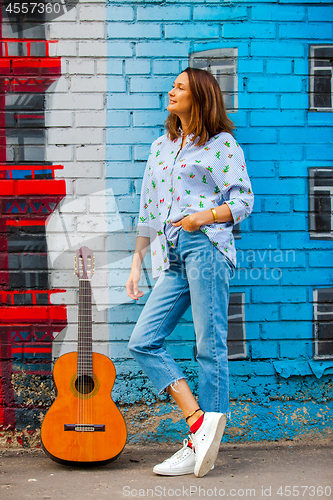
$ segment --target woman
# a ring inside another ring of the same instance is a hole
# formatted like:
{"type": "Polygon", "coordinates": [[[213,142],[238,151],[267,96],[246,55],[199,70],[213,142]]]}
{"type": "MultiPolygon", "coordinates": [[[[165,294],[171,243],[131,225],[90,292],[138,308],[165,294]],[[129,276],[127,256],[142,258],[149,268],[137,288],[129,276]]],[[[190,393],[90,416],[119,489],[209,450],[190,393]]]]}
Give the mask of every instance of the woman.
{"type": "Polygon", "coordinates": [[[242,150],[232,136],[233,124],[227,116],[221,91],[215,78],[207,71],[187,67],[176,79],[169,93],[168,118],[166,122],[167,133],[153,143],[143,179],[136,247],[131,270],[126,286],[129,297],[136,300],[144,294],[138,288],[142,262],[150,242],[151,247],[153,277],[158,279],[137,323],[129,343],[129,349],[156,387],[159,393],[166,391],[172,396],[182,411],[191,431],[191,441],[185,440],[183,448],[170,458],[153,468],[156,474],[175,475],[194,473],[198,477],[204,476],[212,467],[217,456],[229,409],[228,391],[227,340],[227,316],[229,297],[229,281],[234,272],[236,254],[232,232],[233,224],[241,221],[252,212],[253,197],[242,150]],[[199,404],[193,396],[182,371],[164,348],[164,341],[174,328],[191,304],[196,340],[197,358],[199,369],[199,404]]]}

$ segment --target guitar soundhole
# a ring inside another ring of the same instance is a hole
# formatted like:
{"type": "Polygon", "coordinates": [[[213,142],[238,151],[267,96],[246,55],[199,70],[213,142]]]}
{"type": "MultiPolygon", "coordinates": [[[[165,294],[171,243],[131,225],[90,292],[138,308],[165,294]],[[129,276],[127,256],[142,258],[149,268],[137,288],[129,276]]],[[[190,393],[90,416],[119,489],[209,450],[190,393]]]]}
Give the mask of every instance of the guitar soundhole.
{"type": "Polygon", "coordinates": [[[75,388],[79,394],[89,394],[94,390],[95,384],[93,378],[87,375],[81,375],[76,379],[75,384],[75,388]]]}

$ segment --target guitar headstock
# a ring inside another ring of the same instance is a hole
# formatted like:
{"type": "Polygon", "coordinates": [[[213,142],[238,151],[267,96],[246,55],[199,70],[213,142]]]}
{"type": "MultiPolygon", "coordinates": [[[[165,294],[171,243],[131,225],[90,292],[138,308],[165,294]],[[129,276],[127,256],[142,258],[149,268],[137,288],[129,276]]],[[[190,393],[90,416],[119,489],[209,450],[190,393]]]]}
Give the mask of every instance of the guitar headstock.
{"type": "Polygon", "coordinates": [[[84,246],[76,251],[75,260],[75,273],[79,279],[86,279],[91,280],[94,273],[95,263],[94,265],[95,258],[93,257],[93,253],[88,247],[84,246]]]}

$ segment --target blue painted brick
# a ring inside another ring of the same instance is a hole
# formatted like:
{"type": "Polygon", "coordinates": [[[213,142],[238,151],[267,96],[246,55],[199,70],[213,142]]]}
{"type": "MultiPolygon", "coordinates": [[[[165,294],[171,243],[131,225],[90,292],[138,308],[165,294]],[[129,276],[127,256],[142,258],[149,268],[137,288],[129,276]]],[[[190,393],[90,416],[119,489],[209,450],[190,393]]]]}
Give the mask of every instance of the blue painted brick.
{"type": "MultiPolygon", "coordinates": [[[[275,167],[275,163],[273,162],[263,161],[264,162],[253,161],[247,160],[247,169],[249,173],[251,178],[264,178],[275,177],[276,168],[275,167]]],[[[240,129],[239,133],[239,137],[241,137],[241,135],[242,131],[240,129]]]]}
{"type": "Polygon", "coordinates": [[[145,60],[141,58],[139,60],[137,59],[126,59],[125,62],[125,73],[126,75],[137,74],[150,74],[151,66],[150,60],[149,59],[145,60]]]}
{"type": "Polygon", "coordinates": [[[260,321],[264,322],[266,321],[270,322],[279,320],[279,306],[276,304],[253,304],[247,308],[246,313],[246,321],[251,322],[255,322],[260,321]]]}
{"type": "Polygon", "coordinates": [[[251,359],[279,359],[278,343],[273,341],[266,340],[261,342],[251,341],[251,359]]]}
{"type": "Polygon", "coordinates": [[[263,73],[263,60],[261,59],[249,58],[240,58],[239,56],[238,61],[239,75],[243,75],[247,73],[263,73]]]}
{"type": "Polygon", "coordinates": [[[296,321],[311,321],[313,317],[312,307],[309,307],[309,304],[282,304],[280,307],[281,320],[296,321]]]}
{"type": "Polygon", "coordinates": [[[254,230],[274,231],[288,231],[292,230],[305,231],[307,228],[307,223],[306,219],[303,215],[295,214],[290,215],[283,217],[279,214],[276,215],[272,214],[269,215],[263,214],[260,217],[256,218],[252,221],[252,225],[254,230]]]}
{"type": "Polygon", "coordinates": [[[308,160],[332,160],[333,158],[333,145],[329,144],[324,144],[326,145],[314,146],[310,146],[306,147],[306,156],[308,160]]]}
{"type": "Polygon", "coordinates": [[[206,39],[219,38],[219,26],[215,25],[203,24],[195,23],[191,24],[184,29],[183,25],[179,24],[165,25],[165,38],[168,39],[172,38],[177,39],[187,39],[191,38],[200,39],[206,39]]]}
{"type": "Polygon", "coordinates": [[[138,42],[136,48],[136,53],[138,57],[177,57],[179,58],[184,57],[188,57],[189,52],[190,48],[189,42],[177,42],[155,41],[150,42],[138,42]]]}
{"type": "Polygon", "coordinates": [[[163,126],[168,114],[167,112],[157,111],[134,111],[133,116],[133,125],[136,127],[144,127],[163,126]]]}
{"type": "Polygon", "coordinates": [[[302,79],[298,77],[293,75],[287,76],[271,76],[263,75],[260,77],[253,77],[249,80],[248,85],[248,92],[270,92],[272,93],[277,92],[302,92],[302,79]]]}
{"type": "Polygon", "coordinates": [[[242,144],[254,144],[252,143],[258,144],[267,143],[267,144],[271,143],[273,144],[277,143],[277,133],[276,129],[270,128],[257,128],[253,127],[251,128],[247,127],[245,128],[239,128],[237,134],[237,140],[242,144]]]}
{"type": "Polygon", "coordinates": [[[109,39],[115,38],[116,39],[127,38],[125,39],[152,38],[161,38],[161,28],[160,24],[154,23],[127,23],[121,22],[117,23],[108,23],[107,35],[109,39]]]}
{"type": "MultiPolygon", "coordinates": [[[[235,48],[235,40],[229,40],[223,39],[223,42],[219,42],[211,41],[206,43],[200,42],[193,42],[193,52],[198,52],[208,50],[226,48],[235,48]]],[[[238,53],[238,58],[246,58],[249,54],[248,42],[239,40],[237,43],[238,53]]]]}
{"type": "Polygon", "coordinates": [[[304,358],[309,358],[309,343],[302,341],[290,341],[284,340],[286,341],[280,341],[280,354],[281,358],[295,359],[304,358]]]}
{"type": "Polygon", "coordinates": [[[106,127],[128,127],[130,124],[130,116],[128,111],[118,111],[108,110],[106,114],[106,127]]]}
{"type": "Polygon", "coordinates": [[[283,212],[288,213],[290,212],[291,204],[291,200],[290,196],[278,196],[274,193],[273,197],[269,197],[265,198],[264,202],[265,212],[283,212]]]}
{"type": "Polygon", "coordinates": [[[298,127],[298,128],[295,127],[290,130],[284,129],[280,130],[280,139],[281,143],[292,144],[333,144],[333,137],[332,130],[312,127],[311,129],[303,128],[298,127]]]}
{"type": "Polygon", "coordinates": [[[308,18],[310,22],[317,21],[332,22],[333,20],[333,10],[331,6],[329,7],[325,6],[325,7],[316,5],[318,6],[311,7],[313,6],[308,6],[308,18]]]}
{"type": "Polygon", "coordinates": [[[288,269],[284,271],[282,278],[282,285],[297,285],[322,286],[331,286],[333,279],[333,269],[319,268],[311,268],[306,270],[288,269]]]}
{"type": "Polygon", "coordinates": [[[303,147],[299,146],[291,147],[293,146],[286,146],[282,148],[280,145],[267,145],[267,147],[263,146],[259,148],[257,145],[250,145],[247,147],[248,155],[249,159],[254,160],[274,160],[276,161],[288,159],[289,160],[303,160],[303,147]]]}
{"type": "Polygon", "coordinates": [[[136,109],[150,109],[159,108],[160,104],[159,97],[150,95],[138,94],[131,95],[123,94],[107,94],[107,108],[116,109],[127,109],[131,110],[136,109]]]}
{"type": "Polygon", "coordinates": [[[288,234],[290,235],[285,234],[281,234],[281,248],[294,248],[303,249],[303,248],[315,250],[318,249],[333,249],[333,241],[319,240],[310,240],[309,232],[299,233],[292,232],[288,234]]]}
{"type": "Polygon", "coordinates": [[[309,254],[309,266],[312,267],[317,267],[332,268],[333,266],[333,258],[331,249],[326,251],[316,251],[315,253],[311,252],[309,254]]]}
{"type": "Polygon", "coordinates": [[[260,249],[266,249],[271,245],[272,248],[277,248],[278,244],[278,240],[277,235],[268,234],[262,231],[255,234],[251,233],[246,235],[246,239],[242,237],[242,239],[237,241],[237,258],[240,258],[242,254],[239,254],[239,252],[245,252],[249,249],[253,250],[260,249]],[[245,246],[245,248],[241,247],[245,246]]]}
{"type": "Polygon", "coordinates": [[[107,5],[107,7],[106,16],[108,21],[132,21],[134,18],[134,8],[131,6],[121,6],[107,5]]]}
{"type": "Polygon", "coordinates": [[[304,212],[307,216],[308,208],[308,201],[306,197],[300,196],[301,197],[294,196],[292,202],[293,200],[293,209],[296,213],[298,211],[300,212],[304,212]]]}
{"type": "Polygon", "coordinates": [[[173,79],[171,76],[167,77],[159,76],[161,77],[130,77],[130,91],[133,92],[151,93],[154,92],[167,92],[172,89],[173,79]]]}
{"type": "Polygon", "coordinates": [[[317,24],[293,23],[286,24],[279,24],[279,37],[282,39],[305,39],[303,40],[311,39],[319,41],[320,40],[332,40],[332,26],[328,23],[317,24]]]}
{"type": "MultiPolygon", "coordinates": [[[[134,145],[133,152],[134,150],[133,159],[136,160],[147,161],[150,151],[150,145],[136,145],[135,147],[134,145]]],[[[157,139],[159,135],[157,132],[156,135],[155,139],[157,139]]]]}
{"type": "Polygon", "coordinates": [[[119,58],[120,57],[132,57],[133,55],[133,48],[130,42],[118,42],[112,41],[112,43],[108,43],[107,49],[108,55],[108,57],[112,57],[114,56],[119,58]]]}
{"type": "Polygon", "coordinates": [[[308,70],[309,72],[308,64],[309,66],[308,58],[306,57],[302,59],[298,58],[295,58],[293,64],[294,68],[293,70],[294,74],[299,75],[306,77],[308,76],[308,70]]]}
{"type": "Polygon", "coordinates": [[[143,162],[137,163],[129,161],[128,162],[108,161],[106,164],[106,178],[120,178],[124,177],[134,179],[138,177],[142,178],[144,171],[145,163],[143,162]]]}
{"type": "Polygon", "coordinates": [[[124,161],[129,160],[131,159],[130,148],[129,146],[122,146],[121,148],[118,146],[108,146],[106,149],[106,160],[119,160],[124,161]]]}
{"type": "Polygon", "coordinates": [[[308,115],[308,122],[309,126],[333,126],[333,113],[317,112],[309,112],[308,115]]]}
{"type": "MultiPolygon", "coordinates": [[[[305,125],[306,120],[306,116],[304,110],[278,110],[274,111],[268,110],[263,111],[255,111],[251,112],[250,117],[250,121],[252,126],[282,126],[280,127],[286,126],[288,127],[300,125],[305,125]]],[[[292,133],[293,128],[289,128],[289,132],[292,133]]]]}
{"type": "Polygon", "coordinates": [[[292,63],[290,59],[275,59],[273,60],[271,59],[267,61],[266,70],[268,74],[283,74],[290,75],[292,71],[292,63]]]}
{"type": "Polygon", "coordinates": [[[280,163],[279,168],[279,176],[282,177],[303,177],[307,178],[308,177],[308,173],[306,164],[301,164],[298,162],[289,161],[285,161],[280,163]]]}
{"type": "MultiPolygon", "coordinates": [[[[261,329],[260,338],[265,340],[266,339],[306,339],[304,340],[312,339],[313,332],[312,329],[312,323],[309,321],[281,321],[277,322],[271,322],[261,323],[261,329]]],[[[309,303],[309,309],[311,306],[309,303]]]]}
{"type": "Polygon", "coordinates": [[[308,105],[308,95],[304,93],[296,93],[298,94],[292,93],[286,93],[281,94],[281,109],[285,110],[292,109],[307,109],[308,105]]]}
{"type": "Polygon", "coordinates": [[[242,24],[238,23],[224,23],[223,26],[222,33],[223,39],[231,38],[236,39],[240,39],[244,38],[249,39],[255,38],[256,39],[271,39],[276,37],[276,28],[274,24],[268,23],[246,23],[242,24]]]}
{"type": "MultiPolygon", "coordinates": [[[[153,63],[153,70],[154,74],[163,75],[177,75],[180,71],[179,65],[179,61],[164,59],[160,60],[154,60],[153,63]]],[[[187,60],[187,64],[188,66],[188,62],[187,60]]]]}
{"type": "Polygon", "coordinates": [[[123,60],[121,59],[112,58],[108,58],[107,65],[107,74],[110,75],[117,75],[115,74],[122,75],[123,73],[123,60]]]}
{"type": "Polygon", "coordinates": [[[191,11],[190,7],[186,6],[177,6],[174,5],[170,6],[144,6],[146,7],[139,6],[137,10],[137,17],[138,21],[147,21],[151,20],[162,21],[185,21],[190,20],[191,11]]]}
{"type": "Polygon", "coordinates": [[[307,292],[305,288],[300,286],[283,287],[281,286],[272,292],[271,287],[261,286],[259,287],[253,287],[252,294],[252,298],[253,302],[258,303],[303,303],[307,301],[307,292]]]}
{"type": "Polygon", "coordinates": [[[296,6],[287,6],[289,7],[278,5],[253,5],[252,8],[252,12],[251,16],[252,20],[261,21],[303,21],[305,18],[305,7],[296,6]]]}
{"type": "Polygon", "coordinates": [[[248,109],[252,110],[257,109],[276,109],[278,106],[278,96],[275,94],[265,93],[267,94],[257,93],[247,93],[243,92],[239,94],[239,109],[248,109]]]}
{"type": "Polygon", "coordinates": [[[140,201],[139,197],[133,198],[129,196],[121,196],[116,198],[117,205],[119,212],[128,213],[138,213],[139,211],[140,205],[140,201]]]}
{"type": "Polygon", "coordinates": [[[106,131],[106,144],[128,144],[132,145],[137,144],[147,143],[151,144],[155,140],[156,136],[156,128],[141,128],[138,127],[134,128],[126,128],[128,129],[120,128],[108,128],[106,131]]]}
{"type": "Polygon", "coordinates": [[[250,56],[261,57],[267,57],[268,55],[271,57],[305,57],[305,51],[304,44],[300,42],[296,42],[290,43],[281,41],[275,42],[251,41],[250,56]]]}
{"type": "Polygon", "coordinates": [[[176,360],[194,360],[194,343],[191,345],[188,341],[186,344],[178,342],[172,343],[174,342],[166,341],[167,350],[170,355],[176,360]]]}
{"type": "Polygon", "coordinates": [[[217,8],[214,6],[194,6],[193,11],[193,19],[196,21],[200,20],[203,21],[219,20],[224,22],[230,20],[247,20],[247,8],[245,7],[231,5],[228,7],[224,7],[220,6],[217,8]]]}

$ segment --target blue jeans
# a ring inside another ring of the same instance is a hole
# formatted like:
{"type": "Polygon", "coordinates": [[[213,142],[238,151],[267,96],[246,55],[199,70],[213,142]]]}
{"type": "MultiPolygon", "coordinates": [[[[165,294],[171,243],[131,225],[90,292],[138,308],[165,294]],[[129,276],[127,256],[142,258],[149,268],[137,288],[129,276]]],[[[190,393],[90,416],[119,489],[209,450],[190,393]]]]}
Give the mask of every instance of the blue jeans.
{"type": "Polygon", "coordinates": [[[201,230],[189,232],[181,228],[176,248],[169,247],[170,267],[161,274],[141,314],[132,334],[129,344],[130,351],[157,389],[160,394],[169,386],[179,380],[186,378],[178,365],[164,348],[164,341],[172,332],[187,309],[191,305],[196,339],[197,359],[198,364],[199,404],[203,411],[229,413],[229,393],[227,347],[227,317],[229,298],[229,281],[235,270],[230,261],[215,247],[201,230]]]}

